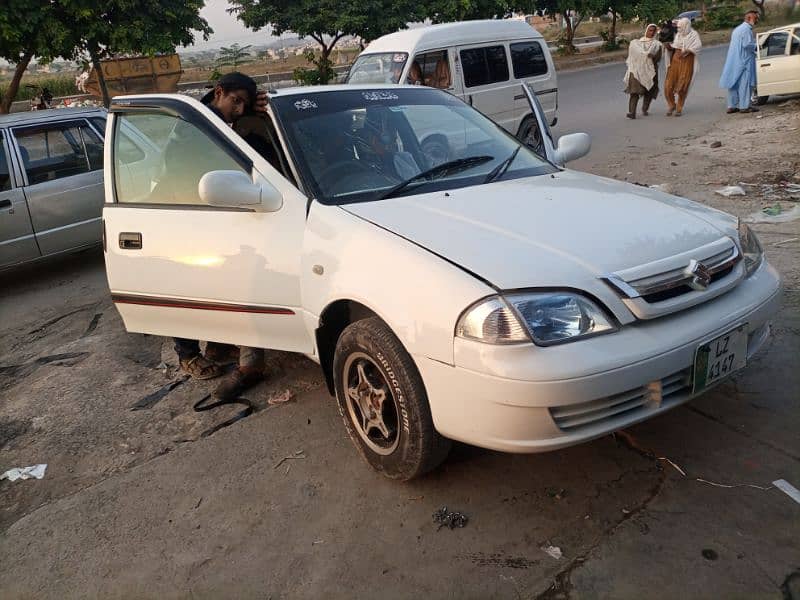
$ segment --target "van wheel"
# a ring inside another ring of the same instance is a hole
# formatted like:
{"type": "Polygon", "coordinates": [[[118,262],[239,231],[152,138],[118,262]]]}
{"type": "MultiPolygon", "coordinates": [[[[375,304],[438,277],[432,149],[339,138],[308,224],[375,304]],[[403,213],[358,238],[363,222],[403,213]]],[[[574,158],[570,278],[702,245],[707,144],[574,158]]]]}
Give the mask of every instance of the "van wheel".
{"type": "Polygon", "coordinates": [[[543,138],[537,122],[534,117],[528,115],[524,120],[520,127],[517,137],[521,142],[530,148],[539,155],[544,156],[543,138]]]}
{"type": "Polygon", "coordinates": [[[452,442],[437,433],[433,425],[426,393],[420,376],[410,356],[396,337],[380,319],[375,317],[354,322],[344,330],[337,343],[333,363],[334,383],[339,410],[351,439],[361,454],[372,467],[391,479],[408,480],[426,473],[440,464],[447,456],[452,442]]]}
{"type": "Polygon", "coordinates": [[[446,138],[440,135],[432,135],[425,139],[421,144],[421,149],[428,160],[430,168],[446,162],[450,159],[450,148],[446,138]]]}
{"type": "Polygon", "coordinates": [[[760,106],[766,104],[769,98],[768,94],[767,96],[756,96],[754,99],[755,104],[760,106]]]}

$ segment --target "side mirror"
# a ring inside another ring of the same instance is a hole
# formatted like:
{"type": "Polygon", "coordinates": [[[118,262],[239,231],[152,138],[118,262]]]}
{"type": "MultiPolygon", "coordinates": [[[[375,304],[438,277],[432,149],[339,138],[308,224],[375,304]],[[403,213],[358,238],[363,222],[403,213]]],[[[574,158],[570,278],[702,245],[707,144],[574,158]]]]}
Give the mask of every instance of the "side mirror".
{"type": "Polygon", "coordinates": [[[591,148],[591,137],[585,133],[575,133],[562,136],[559,138],[555,152],[556,162],[558,164],[563,165],[570,161],[580,158],[588,154],[591,148]]]}
{"type": "Polygon", "coordinates": [[[259,206],[261,210],[268,212],[275,212],[281,208],[283,201],[282,196],[278,190],[267,182],[254,183],[248,175],[240,171],[232,170],[209,171],[201,177],[198,187],[199,195],[202,201],[212,206],[226,207],[259,206]]]}

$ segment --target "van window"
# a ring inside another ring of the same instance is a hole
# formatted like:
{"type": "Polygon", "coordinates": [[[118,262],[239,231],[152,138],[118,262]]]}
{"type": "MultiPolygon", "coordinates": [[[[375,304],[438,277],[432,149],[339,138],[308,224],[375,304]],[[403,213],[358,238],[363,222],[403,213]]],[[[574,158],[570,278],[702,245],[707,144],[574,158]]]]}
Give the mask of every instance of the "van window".
{"type": "Polygon", "coordinates": [[[532,41],[530,42],[510,43],[512,65],[515,79],[519,79],[546,74],[548,72],[548,68],[545,56],[541,46],[538,42],[532,41]]]}
{"type": "Polygon", "coordinates": [[[442,89],[447,89],[451,87],[452,81],[450,67],[447,50],[440,50],[416,55],[414,61],[420,68],[422,75],[422,83],[427,86],[442,89]]]}
{"type": "Polygon", "coordinates": [[[475,87],[509,80],[508,64],[504,45],[487,47],[465,49],[460,51],[465,87],[475,87]]]}
{"type": "Polygon", "coordinates": [[[350,69],[346,82],[351,84],[364,83],[384,83],[397,84],[409,54],[400,52],[391,52],[389,53],[363,54],[358,57],[350,69]]]}

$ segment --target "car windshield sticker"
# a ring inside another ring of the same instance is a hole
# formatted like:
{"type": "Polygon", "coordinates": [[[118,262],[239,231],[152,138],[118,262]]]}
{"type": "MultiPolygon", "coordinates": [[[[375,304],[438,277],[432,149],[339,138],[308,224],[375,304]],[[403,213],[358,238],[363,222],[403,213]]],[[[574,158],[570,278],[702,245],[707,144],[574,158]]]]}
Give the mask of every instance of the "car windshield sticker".
{"type": "Polygon", "coordinates": [[[392,62],[399,63],[403,63],[406,59],[406,54],[403,53],[393,54],[392,62]]]}
{"type": "Polygon", "coordinates": [[[294,102],[294,107],[298,110],[303,110],[314,109],[318,108],[317,104],[311,100],[307,99],[302,99],[294,102]]]}
{"type": "Polygon", "coordinates": [[[399,96],[393,92],[387,91],[374,91],[370,92],[366,92],[362,93],[363,99],[370,101],[393,100],[398,100],[399,96]]]}

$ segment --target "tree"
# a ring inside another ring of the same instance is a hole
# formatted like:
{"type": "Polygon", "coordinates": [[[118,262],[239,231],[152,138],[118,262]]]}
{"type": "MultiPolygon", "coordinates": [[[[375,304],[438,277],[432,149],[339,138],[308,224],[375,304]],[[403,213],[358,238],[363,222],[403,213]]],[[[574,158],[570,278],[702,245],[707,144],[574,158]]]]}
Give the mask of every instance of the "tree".
{"type": "Polygon", "coordinates": [[[759,13],[760,18],[764,19],[766,15],[765,8],[765,0],[752,0],[753,3],[756,7],[759,13]]]}
{"type": "Polygon", "coordinates": [[[205,20],[199,16],[204,0],[51,0],[59,7],[70,30],[71,51],[66,58],[79,59],[87,56],[96,71],[106,107],[110,102],[100,62],[105,57],[120,54],[138,54],[151,55],[174,52],[176,45],[188,46],[194,42],[196,30],[206,39],[212,31],[205,20]]]}
{"type": "Polygon", "coordinates": [[[219,55],[216,62],[216,66],[231,66],[235,70],[238,65],[251,62],[252,56],[249,50],[253,45],[248,45],[240,47],[238,43],[234,43],[231,47],[221,47],[219,55]]]}
{"type": "Polygon", "coordinates": [[[230,12],[247,26],[257,31],[271,25],[273,35],[279,36],[288,31],[294,32],[301,37],[311,37],[320,47],[320,54],[306,52],[306,57],[317,69],[316,77],[320,83],[327,83],[333,73],[330,53],[338,41],[346,35],[355,35],[370,40],[395,30],[405,27],[407,22],[415,20],[415,14],[411,0],[362,0],[357,2],[347,0],[230,0],[230,12]]]}
{"type": "Polygon", "coordinates": [[[562,17],[565,27],[559,39],[560,48],[564,53],[571,54],[577,51],[573,42],[576,30],[586,17],[591,16],[605,10],[608,3],[601,0],[537,0],[537,8],[546,9],[551,13],[559,13],[562,17]],[[570,16],[570,12],[575,13],[570,16]]]}
{"type": "Polygon", "coordinates": [[[57,4],[47,0],[3,0],[5,6],[0,12],[0,57],[15,65],[14,73],[8,87],[0,99],[0,114],[8,114],[12,103],[17,95],[22,77],[35,55],[40,63],[46,63],[59,56],[63,56],[71,52],[71,44],[67,27],[57,4]]]}
{"type": "MultiPolygon", "coordinates": [[[[430,19],[435,23],[469,20],[502,18],[510,16],[517,4],[523,4],[509,0],[432,0],[421,3],[417,9],[419,20],[430,19]]],[[[530,2],[524,3],[527,9],[530,2]]]]}

